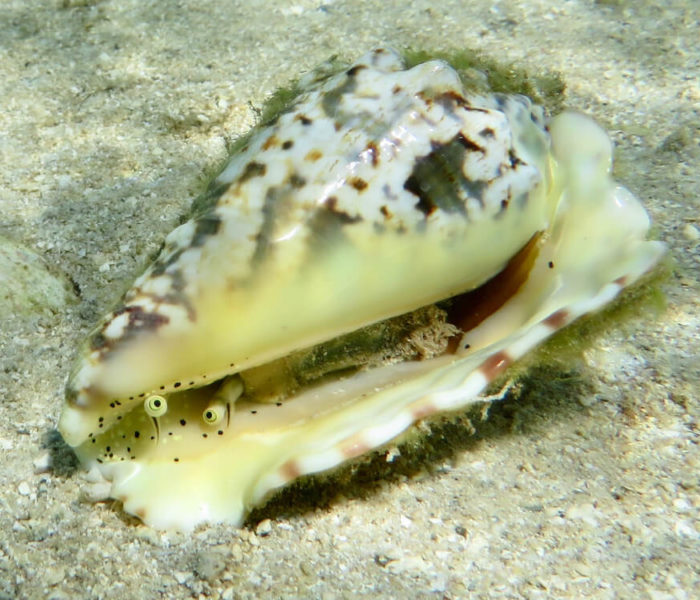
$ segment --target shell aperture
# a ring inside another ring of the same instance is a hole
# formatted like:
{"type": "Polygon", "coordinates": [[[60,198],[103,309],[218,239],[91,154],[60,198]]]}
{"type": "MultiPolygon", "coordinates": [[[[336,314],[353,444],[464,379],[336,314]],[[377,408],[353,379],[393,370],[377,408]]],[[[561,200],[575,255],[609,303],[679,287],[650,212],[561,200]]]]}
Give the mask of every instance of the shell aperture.
{"type": "Polygon", "coordinates": [[[385,443],[422,417],[478,401],[478,394],[505,367],[564,324],[604,304],[655,264],[664,247],[644,240],[649,220],[637,199],[610,179],[611,145],[605,133],[587,117],[565,112],[546,124],[541,110],[522,96],[468,94],[454,70],[443,61],[430,61],[408,69],[394,51],[378,48],[341,73],[311,81],[287,111],[255,132],[211,185],[209,202],[189,221],[171,232],[159,257],[91,333],[69,379],[60,431],[86,464],[98,464],[126,509],[156,527],[188,529],[203,521],[240,523],[248,510],[274,489],[300,475],[327,469],[385,443]],[[386,341],[407,348],[408,360],[397,361],[386,341]],[[453,298],[446,306],[423,308],[453,298]]]}

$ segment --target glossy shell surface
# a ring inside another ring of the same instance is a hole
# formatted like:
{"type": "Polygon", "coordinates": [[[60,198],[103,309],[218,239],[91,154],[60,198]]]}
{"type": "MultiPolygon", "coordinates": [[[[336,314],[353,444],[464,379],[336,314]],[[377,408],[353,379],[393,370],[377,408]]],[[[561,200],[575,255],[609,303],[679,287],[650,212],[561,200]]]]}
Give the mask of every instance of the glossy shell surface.
{"type": "Polygon", "coordinates": [[[644,240],[649,219],[637,199],[610,179],[611,145],[605,133],[587,117],[566,112],[550,121],[526,97],[470,94],[448,63],[433,60],[407,69],[398,53],[378,48],[341,73],[306,77],[300,97],[276,119],[254,131],[199,201],[192,219],[167,236],[162,253],[88,337],[69,380],[59,430],[87,466],[97,465],[126,509],[157,528],[187,530],[204,521],[240,524],[248,511],[274,489],[303,474],[326,470],[391,440],[421,418],[477,402],[484,387],[521,355],[573,319],[603,305],[655,264],[664,247],[644,240]],[[353,357],[360,340],[371,340],[370,359],[353,357]],[[391,345],[409,348],[400,358],[391,345]]]}

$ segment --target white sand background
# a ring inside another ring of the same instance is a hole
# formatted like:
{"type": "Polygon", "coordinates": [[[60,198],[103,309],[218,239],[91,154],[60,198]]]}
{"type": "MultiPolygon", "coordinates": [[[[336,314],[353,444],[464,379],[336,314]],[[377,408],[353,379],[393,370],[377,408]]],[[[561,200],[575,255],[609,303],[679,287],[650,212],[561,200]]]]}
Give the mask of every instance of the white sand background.
{"type": "Polygon", "coordinates": [[[688,599],[699,596],[700,528],[698,521],[699,260],[700,134],[700,8],[695,0],[656,2],[626,0],[398,1],[305,0],[287,1],[1,0],[0,7],[0,505],[0,599],[9,598],[585,598],[688,599]],[[210,526],[187,536],[163,535],[124,515],[112,502],[92,503],[101,490],[85,480],[54,433],[72,353],[95,320],[117,300],[202,188],[201,176],[225,158],[225,143],[254,125],[256,110],[275,89],[336,53],[351,59],[383,41],[399,48],[459,49],[466,46],[533,72],[557,71],[567,84],[566,105],[594,115],[616,140],[617,177],[643,200],[655,223],[655,236],[668,242],[675,269],[662,285],[668,306],[655,316],[640,305],[638,318],[605,327],[579,360],[554,378],[534,369],[518,399],[491,408],[491,417],[473,434],[464,418],[435,428],[388,463],[384,454],[330,479],[315,479],[304,489],[286,493],[253,516],[244,530],[210,526]]]}

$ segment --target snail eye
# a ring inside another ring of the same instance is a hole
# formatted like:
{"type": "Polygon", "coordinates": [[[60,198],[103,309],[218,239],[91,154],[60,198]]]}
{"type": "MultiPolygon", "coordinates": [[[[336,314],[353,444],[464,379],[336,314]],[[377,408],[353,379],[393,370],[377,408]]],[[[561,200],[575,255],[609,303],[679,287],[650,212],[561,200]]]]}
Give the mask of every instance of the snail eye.
{"type": "Polygon", "coordinates": [[[152,417],[159,417],[163,415],[167,412],[167,400],[163,396],[157,395],[149,395],[144,402],[144,409],[147,414],[152,417]]]}
{"type": "Polygon", "coordinates": [[[202,411],[202,420],[208,425],[214,425],[220,422],[224,418],[226,409],[225,403],[221,402],[213,401],[202,411]]]}

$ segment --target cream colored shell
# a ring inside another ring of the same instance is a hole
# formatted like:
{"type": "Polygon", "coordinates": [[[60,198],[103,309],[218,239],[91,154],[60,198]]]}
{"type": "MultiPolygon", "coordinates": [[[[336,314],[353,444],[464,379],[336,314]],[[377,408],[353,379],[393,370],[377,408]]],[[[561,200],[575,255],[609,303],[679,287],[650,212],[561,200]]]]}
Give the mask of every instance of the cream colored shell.
{"type": "Polygon", "coordinates": [[[98,465],[126,509],[158,528],[190,529],[203,521],[241,523],[248,510],[276,488],[302,474],[325,470],[389,441],[420,418],[478,401],[480,392],[504,368],[557,329],[586,312],[599,308],[655,263],[663,250],[659,243],[644,241],[649,219],[637,199],[610,179],[611,145],[605,133],[588,118],[571,112],[557,116],[546,129],[542,111],[522,96],[469,95],[451,66],[432,60],[407,70],[394,51],[378,48],[344,72],[312,81],[287,112],[255,132],[214,182],[194,218],[169,234],[160,255],[90,336],[69,380],[60,431],[86,465],[98,465]],[[348,350],[361,338],[377,338],[384,361],[357,361],[348,350]],[[387,331],[418,351],[401,363],[380,337],[387,331]],[[486,295],[500,298],[476,319],[473,301],[486,295]],[[417,309],[472,291],[436,309],[417,309]],[[426,336],[423,318],[431,320],[434,333],[426,336]]]}

